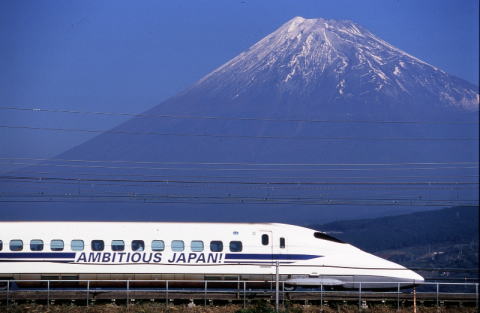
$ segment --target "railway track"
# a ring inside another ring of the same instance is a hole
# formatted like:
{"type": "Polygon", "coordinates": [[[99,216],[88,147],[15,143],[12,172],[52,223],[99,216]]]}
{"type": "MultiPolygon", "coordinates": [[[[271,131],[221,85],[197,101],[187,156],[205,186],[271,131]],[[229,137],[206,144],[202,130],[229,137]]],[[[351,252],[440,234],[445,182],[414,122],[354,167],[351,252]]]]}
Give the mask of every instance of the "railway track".
{"type": "MultiPolygon", "coordinates": [[[[244,305],[256,300],[263,299],[271,302],[275,301],[276,296],[274,291],[250,291],[245,293],[233,291],[208,291],[207,293],[198,291],[158,291],[152,290],[132,291],[105,290],[88,292],[80,290],[52,290],[48,291],[44,290],[16,290],[8,293],[4,291],[0,292],[0,305],[35,302],[51,304],[56,303],[74,302],[86,305],[97,303],[120,302],[125,303],[140,302],[187,303],[208,304],[235,303],[244,305]]],[[[280,302],[319,304],[337,302],[364,305],[374,303],[387,303],[398,306],[411,304],[415,301],[420,304],[429,305],[444,305],[448,304],[478,307],[478,295],[470,293],[446,293],[426,292],[416,293],[415,300],[412,293],[380,292],[362,292],[362,293],[347,291],[301,292],[282,292],[279,296],[280,302]]]]}
{"type": "MultiPolygon", "coordinates": [[[[31,290],[25,291],[12,291],[8,294],[4,291],[0,292],[1,302],[12,301],[12,302],[30,300],[97,300],[156,300],[160,301],[187,300],[191,299],[208,301],[215,300],[237,301],[259,299],[275,300],[275,291],[267,292],[251,291],[244,294],[243,292],[214,291],[210,291],[206,294],[202,292],[193,291],[189,292],[141,291],[132,291],[128,292],[122,291],[92,291],[88,294],[84,291],[52,290],[48,292],[45,290],[31,290]]],[[[413,295],[409,293],[383,292],[363,292],[360,296],[358,292],[333,292],[329,291],[324,293],[316,292],[286,292],[280,294],[280,300],[301,301],[357,301],[360,299],[362,301],[413,301],[413,295]]],[[[426,292],[426,293],[416,293],[416,301],[435,301],[464,302],[474,303],[478,300],[476,295],[471,293],[442,293],[426,292]]]]}
{"type": "MultiPolygon", "coordinates": [[[[34,281],[40,282],[48,288],[21,288],[16,285],[26,281],[10,281],[0,289],[0,306],[33,302],[50,304],[57,303],[76,303],[82,305],[90,305],[98,303],[115,303],[158,302],[167,304],[186,303],[193,303],[202,305],[231,303],[243,305],[261,299],[272,302],[276,302],[277,296],[281,303],[296,303],[321,305],[331,303],[357,304],[362,307],[372,304],[386,304],[399,307],[415,303],[431,306],[454,305],[474,307],[479,307],[479,283],[424,283],[413,289],[397,289],[393,291],[351,290],[326,290],[322,288],[306,290],[300,289],[288,292],[281,283],[278,292],[273,287],[275,282],[262,282],[272,287],[260,288],[250,288],[248,284],[254,284],[255,282],[240,281],[222,282],[231,284],[226,288],[207,287],[206,282],[204,288],[168,288],[168,283],[161,281],[155,281],[159,286],[155,287],[131,288],[127,287],[146,281],[124,281],[126,287],[90,287],[90,281],[77,281],[83,285],[71,287],[72,281],[65,281],[68,287],[61,288],[61,281],[34,281]]],[[[176,281],[168,281],[173,285],[176,281]]],[[[215,282],[208,281],[211,286],[215,282]]],[[[95,280],[94,284],[100,283],[95,280]]]]}

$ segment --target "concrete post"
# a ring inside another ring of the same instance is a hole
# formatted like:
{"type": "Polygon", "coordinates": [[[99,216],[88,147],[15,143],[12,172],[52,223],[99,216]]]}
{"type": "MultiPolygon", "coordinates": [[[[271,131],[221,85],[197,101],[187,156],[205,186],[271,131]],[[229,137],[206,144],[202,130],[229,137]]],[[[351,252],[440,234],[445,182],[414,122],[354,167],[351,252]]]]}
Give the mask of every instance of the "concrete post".
{"type": "Polygon", "coordinates": [[[275,308],[276,312],[279,312],[279,261],[276,261],[276,271],[275,288],[275,308]]]}

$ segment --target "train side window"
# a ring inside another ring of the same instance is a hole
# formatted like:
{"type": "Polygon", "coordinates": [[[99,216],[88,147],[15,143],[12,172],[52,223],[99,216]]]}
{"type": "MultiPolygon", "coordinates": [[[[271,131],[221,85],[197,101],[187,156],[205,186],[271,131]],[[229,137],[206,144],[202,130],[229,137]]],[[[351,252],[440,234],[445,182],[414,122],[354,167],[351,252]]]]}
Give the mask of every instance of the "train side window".
{"type": "Polygon", "coordinates": [[[242,242],[240,241],[230,241],[229,247],[231,252],[241,252],[243,248],[242,246],[242,242]]]}
{"type": "Polygon", "coordinates": [[[262,246],[263,245],[268,245],[269,243],[269,236],[267,234],[263,234],[261,237],[262,246]]]}
{"type": "Polygon", "coordinates": [[[3,248],[3,243],[1,239],[0,242],[0,252],[3,248]]]}
{"type": "Polygon", "coordinates": [[[284,237],[280,237],[280,248],[283,248],[281,249],[285,248],[286,244],[285,242],[285,238],[284,237]]]}
{"type": "Polygon", "coordinates": [[[114,251],[124,251],[125,247],[124,241],[122,240],[112,240],[111,245],[111,250],[114,251]]]}
{"type": "Polygon", "coordinates": [[[11,240],[10,243],[10,250],[13,251],[22,251],[23,249],[23,241],[21,240],[11,240]]]}
{"type": "Polygon", "coordinates": [[[84,249],[84,241],[82,240],[78,240],[72,240],[71,243],[71,250],[74,251],[83,251],[84,249]]]}
{"type": "Polygon", "coordinates": [[[64,244],[63,240],[55,239],[56,240],[51,240],[50,245],[51,250],[54,251],[63,251],[64,249],[64,244]]]}
{"type": "Polygon", "coordinates": [[[151,246],[152,251],[164,251],[165,247],[164,242],[163,240],[153,240],[151,246]]]}
{"type": "Polygon", "coordinates": [[[171,243],[172,252],[173,251],[177,251],[175,252],[184,251],[184,241],[180,240],[173,240],[171,243]]]}
{"type": "Polygon", "coordinates": [[[204,245],[203,241],[193,240],[195,241],[191,241],[191,250],[194,252],[202,252],[204,249],[204,245]]]}
{"type": "Polygon", "coordinates": [[[133,251],[144,251],[145,249],[145,244],[143,240],[133,240],[131,243],[132,252],[133,251]]]}
{"type": "Polygon", "coordinates": [[[35,239],[34,239],[30,241],[30,250],[33,251],[42,251],[44,248],[44,244],[43,240],[35,239]]]}
{"type": "Polygon", "coordinates": [[[92,240],[91,243],[91,247],[92,251],[103,251],[104,249],[104,241],[102,240],[92,240]]]}
{"type": "Polygon", "coordinates": [[[213,252],[222,252],[223,250],[223,242],[221,241],[211,241],[210,244],[210,251],[213,252]]]}

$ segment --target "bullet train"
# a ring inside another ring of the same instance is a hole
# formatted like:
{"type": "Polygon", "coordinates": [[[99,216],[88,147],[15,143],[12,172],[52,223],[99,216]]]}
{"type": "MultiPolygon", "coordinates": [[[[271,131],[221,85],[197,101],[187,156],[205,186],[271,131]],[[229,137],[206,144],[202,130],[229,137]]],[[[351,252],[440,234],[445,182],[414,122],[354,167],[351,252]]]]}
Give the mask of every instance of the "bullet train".
{"type": "Polygon", "coordinates": [[[0,222],[0,280],[34,280],[43,279],[66,280],[186,280],[217,280],[274,281],[277,269],[281,281],[291,288],[298,286],[327,286],[351,289],[360,288],[380,289],[412,286],[424,281],[423,277],[405,267],[370,254],[325,233],[298,226],[275,223],[181,223],[159,222],[0,222]]]}

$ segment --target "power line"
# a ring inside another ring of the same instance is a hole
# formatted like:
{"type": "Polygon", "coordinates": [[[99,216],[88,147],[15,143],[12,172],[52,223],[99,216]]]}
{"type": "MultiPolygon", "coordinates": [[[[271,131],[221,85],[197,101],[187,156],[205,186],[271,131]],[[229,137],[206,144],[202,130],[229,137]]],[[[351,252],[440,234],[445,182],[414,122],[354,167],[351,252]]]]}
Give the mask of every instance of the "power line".
{"type": "Polygon", "coordinates": [[[350,197],[338,198],[319,197],[293,196],[273,196],[259,197],[232,195],[225,196],[207,195],[173,194],[145,193],[116,193],[112,192],[108,193],[91,193],[65,194],[61,193],[55,194],[37,193],[9,192],[5,193],[0,193],[0,197],[23,197],[64,198],[133,198],[137,199],[152,198],[189,199],[223,199],[246,200],[272,201],[281,200],[308,201],[345,201],[349,200],[362,201],[409,201],[432,202],[478,202],[478,200],[466,199],[468,200],[436,199],[403,198],[396,197],[394,198],[385,198],[381,197],[369,198],[354,198],[350,197]]]}
{"type": "Polygon", "coordinates": [[[101,133],[128,135],[147,135],[164,136],[187,137],[225,138],[254,139],[263,139],[267,140],[272,139],[297,140],[327,140],[349,141],[354,140],[377,141],[478,141],[479,138],[475,137],[459,137],[455,138],[437,137],[376,137],[330,137],[308,136],[265,136],[243,135],[210,134],[190,133],[165,133],[149,131],[151,132],[139,132],[115,130],[101,130],[91,129],[69,128],[54,128],[40,127],[24,126],[0,125],[0,128],[13,129],[22,129],[48,131],[63,132],[101,133]]]}
{"type": "MultiPolygon", "coordinates": [[[[91,172],[91,173],[84,172],[70,173],[69,174],[82,176],[117,177],[137,177],[160,178],[192,178],[196,179],[201,178],[226,179],[240,179],[244,178],[259,179],[266,179],[270,180],[279,179],[403,179],[407,178],[411,179],[426,178],[458,179],[469,178],[478,178],[480,175],[429,175],[431,176],[423,175],[399,176],[339,176],[263,176],[223,176],[201,175],[160,175],[138,174],[132,174],[118,173],[114,174],[98,173],[91,172]]],[[[28,171],[20,170],[16,172],[19,175],[61,175],[64,174],[60,172],[38,171],[28,171]]]]}
{"type": "Polygon", "coordinates": [[[382,181],[368,182],[364,181],[360,182],[332,182],[320,181],[313,182],[289,181],[275,182],[243,181],[232,181],[218,180],[214,181],[210,180],[177,180],[179,179],[170,180],[166,179],[162,180],[115,179],[97,178],[64,177],[28,176],[17,176],[1,175],[0,179],[5,180],[36,180],[59,181],[70,181],[93,182],[105,182],[150,183],[169,183],[192,184],[223,184],[268,185],[419,185],[423,186],[440,185],[480,185],[478,181],[474,182],[460,181],[451,182],[445,181],[408,182],[390,182],[382,181]]]}
{"type": "Polygon", "coordinates": [[[128,193],[113,193],[101,194],[97,193],[73,194],[57,194],[35,193],[1,193],[1,198],[43,198],[86,199],[124,199],[147,200],[154,200],[166,198],[172,200],[178,199],[183,200],[209,200],[250,201],[270,202],[287,201],[303,203],[337,203],[345,201],[359,201],[372,202],[385,201],[389,203],[431,203],[441,203],[445,202],[452,203],[461,203],[478,202],[478,200],[462,200],[440,199],[397,198],[354,198],[350,197],[344,198],[337,198],[317,197],[279,196],[275,197],[241,196],[230,195],[226,196],[208,195],[171,194],[165,194],[143,193],[136,194],[128,193]]]}
{"type": "Polygon", "coordinates": [[[250,171],[248,172],[257,171],[271,171],[269,172],[293,171],[300,172],[305,171],[309,172],[318,171],[382,171],[389,170],[393,171],[400,170],[404,171],[409,170],[434,170],[457,169],[478,169],[479,165],[467,166],[453,166],[431,167],[417,167],[401,168],[397,167],[381,168],[375,167],[377,168],[307,168],[309,169],[301,168],[223,168],[189,167],[160,167],[138,166],[116,166],[94,165],[51,164],[19,162],[0,162],[0,164],[45,167],[81,168],[98,169],[118,169],[141,170],[146,170],[153,171],[151,170],[172,171],[192,171],[196,170],[203,171],[250,171]]]}
{"type": "Polygon", "coordinates": [[[34,158],[4,157],[0,157],[0,160],[25,160],[57,162],[67,162],[98,163],[122,163],[145,164],[179,165],[220,165],[225,166],[229,165],[236,166],[382,166],[425,165],[459,165],[480,164],[478,161],[473,162],[471,161],[445,162],[404,162],[372,163],[268,163],[246,162],[199,162],[157,161],[144,161],[122,160],[98,160],[76,159],[46,158],[34,158]]]}
{"type": "MultiPolygon", "coordinates": [[[[462,205],[475,206],[479,205],[463,202],[447,202],[417,203],[406,201],[406,203],[398,202],[386,202],[382,203],[366,202],[338,201],[312,202],[298,202],[278,201],[274,202],[262,201],[241,201],[243,200],[226,201],[227,199],[217,201],[189,200],[191,201],[179,200],[152,200],[138,199],[137,203],[139,202],[145,204],[177,204],[200,205],[230,205],[234,204],[249,205],[286,205],[319,206],[383,206],[410,207],[414,206],[419,207],[442,207],[462,205]]],[[[50,199],[46,200],[2,200],[0,197],[0,203],[107,203],[111,204],[115,203],[124,204],[132,201],[122,199],[118,200],[106,199],[83,199],[79,200],[65,199],[54,200],[50,199]]]]}
{"type": "Polygon", "coordinates": [[[202,200],[224,200],[242,202],[261,202],[303,204],[339,204],[345,202],[357,202],[360,204],[382,203],[387,204],[408,204],[412,205],[423,204],[447,204],[451,205],[468,204],[478,204],[478,200],[462,200],[440,199],[422,199],[400,198],[335,198],[301,197],[259,197],[237,196],[214,196],[192,195],[183,195],[143,194],[54,194],[32,193],[2,193],[0,197],[2,200],[10,198],[32,198],[36,199],[47,198],[50,200],[67,199],[75,200],[79,199],[96,200],[117,200],[119,199],[141,201],[149,201],[162,199],[177,200],[189,200],[193,201],[202,200]]]}
{"type": "MultiPolygon", "coordinates": [[[[323,191],[327,192],[340,191],[366,191],[391,190],[392,186],[380,185],[371,186],[371,185],[354,186],[350,185],[333,186],[329,185],[313,185],[308,186],[302,185],[279,185],[275,186],[269,185],[242,185],[242,191],[250,189],[258,191],[259,189],[263,189],[266,191],[276,191],[280,189],[285,190],[295,190],[297,193],[299,189],[305,191],[323,191]]],[[[84,186],[92,188],[100,186],[119,187],[146,187],[146,185],[141,183],[107,183],[75,181],[57,181],[35,180],[7,180],[9,185],[14,184],[60,185],[68,185],[73,187],[84,186]]],[[[436,190],[452,191],[467,190],[478,190],[478,187],[461,185],[452,185],[448,186],[419,186],[395,187],[395,191],[408,190],[418,191],[423,190],[429,191],[436,190]]],[[[175,188],[180,183],[174,184],[164,183],[161,188],[175,188]]],[[[202,187],[202,189],[208,188],[218,190],[218,185],[214,187],[207,184],[197,185],[202,187]]],[[[195,186],[183,183],[181,188],[192,188],[195,186]]],[[[48,190],[52,187],[44,186],[48,190]]]]}
{"type": "MultiPolygon", "coordinates": [[[[310,192],[318,192],[334,194],[341,192],[356,192],[360,191],[365,192],[391,191],[391,187],[385,186],[377,186],[373,187],[357,186],[347,188],[343,188],[330,186],[311,186],[307,187],[303,186],[283,186],[279,187],[265,186],[243,186],[242,189],[237,189],[230,191],[231,189],[224,190],[228,194],[235,191],[249,192],[249,190],[273,193],[281,191],[291,190],[298,193],[300,189],[303,193],[310,192]]],[[[77,192],[78,187],[83,186],[90,190],[93,188],[102,187],[121,187],[119,185],[112,183],[95,183],[93,186],[92,183],[85,183],[79,182],[75,183],[69,182],[45,182],[33,181],[29,182],[23,181],[13,181],[9,184],[25,184],[27,183],[39,185],[37,190],[42,188],[47,191],[50,191],[51,185],[68,185],[76,189],[72,192],[77,192]]],[[[473,192],[478,190],[479,188],[462,186],[450,187],[411,187],[396,187],[394,192],[405,191],[420,192],[425,191],[466,192],[473,192]]],[[[121,186],[122,187],[145,187],[145,185],[133,184],[126,184],[121,186]]],[[[183,185],[181,189],[197,190],[194,185],[183,185]]],[[[176,188],[174,190],[178,190],[178,187],[171,185],[162,185],[163,190],[176,188]]],[[[218,190],[218,187],[215,188],[208,185],[203,185],[202,189],[218,190]]],[[[136,192],[132,190],[131,192],[136,192]]]]}
{"type": "Polygon", "coordinates": [[[0,110],[11,110],[37,112],[61,113],[74,114],[94,115],[115,116],[129,117],[150,118],[190,119],[211,120],[227,120],[250,121],[260,121],[283,122],[292,122],[296,123],[300,122],[317,123],[358,123],[363,124],[367,123],[380,124],[467,124],[476,125],[480,122],[448,121],[400,121],[378,120],[339,120],[317,119],[283,119],[279,118],[253,117],[239,117],[217,116],[178,115],[164,114],[136,113],[114,112],[86,111],[59,109],[53,109],[26,107],[0,106],[0,110]]]}

